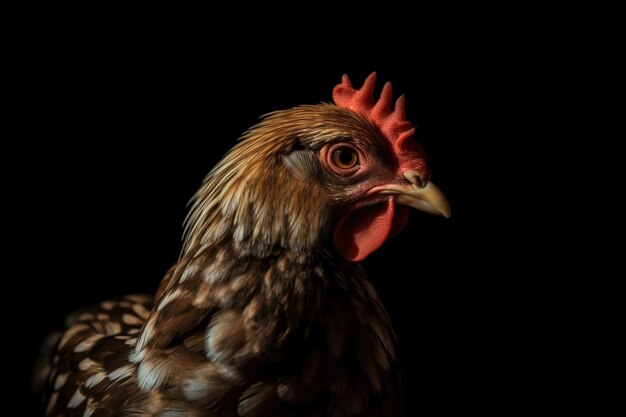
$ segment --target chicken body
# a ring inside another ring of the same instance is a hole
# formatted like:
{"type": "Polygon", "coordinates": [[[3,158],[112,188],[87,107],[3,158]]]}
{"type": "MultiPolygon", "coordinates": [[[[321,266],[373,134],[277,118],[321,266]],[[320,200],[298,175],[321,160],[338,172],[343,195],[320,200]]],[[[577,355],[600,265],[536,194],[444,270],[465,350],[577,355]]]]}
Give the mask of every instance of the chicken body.
{"type": "Polygon", "coordinates": [[[372,286],[358,266],[346,263],[336,264],[328,253],[320,252],[308,256],[286,251],[264,259],[234,256],[235,247],[206,250],[201,256],[182,259],[178,267],[188,279],[162,294],[154,312],[149,298],[133,297],[102,303],[79,315],[76,322],[65,334],[57,349],[58,358],[52,380],[57,389],[50,400],[50,415],[137,416],[250,416],[399,415],[399,383],[390,322],[372,286]],[[136,347],[141,326],[146,318],[154,324],[153,345],[144,349],[143,357],[134,364],[129,358],[136,347]],[[217,266],[224,277],[212,285],[196,279],[212,274],[217,266]]]}
{"type": "MultiPolygon", "coordinates": [[[[378,295],[357,261],[376,249],[392,233],[399,231],[407,219],[403,204],[448,215],[449,207],[437,189],[428,185],[429,172],[421,150],[413,145],[400,149],[389,138],[389,130],[377,118],[348,105],[341,106],[343,90],[336,88],[335,106],[328,104],[300,107],[271,114],[244,135],[241,142],[213,169],[197,194],[188,221],[183,257],[165,276],[155,297],[131,296],[101,303],[71,316],[69,327],[54,345],[48,366],[38,373],[46,387],[47,416],[204,416],[253,417],[286,416],[401,416],[400,380],[391,323],[378,295]]],[[[374,82],[371,76],[361,91],[374,82]]]]}

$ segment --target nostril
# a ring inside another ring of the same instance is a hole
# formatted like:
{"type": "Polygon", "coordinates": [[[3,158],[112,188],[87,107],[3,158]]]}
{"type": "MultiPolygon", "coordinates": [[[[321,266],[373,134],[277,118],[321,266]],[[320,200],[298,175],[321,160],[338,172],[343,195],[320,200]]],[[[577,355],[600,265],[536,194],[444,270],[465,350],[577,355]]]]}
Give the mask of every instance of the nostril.
{"type": "Polygon", "coordinates": [[[423,188],[426,185],[427,181],[423,177],[418,171],[410,170],[404,172],[404,177],[419,188],[423,188]]]}

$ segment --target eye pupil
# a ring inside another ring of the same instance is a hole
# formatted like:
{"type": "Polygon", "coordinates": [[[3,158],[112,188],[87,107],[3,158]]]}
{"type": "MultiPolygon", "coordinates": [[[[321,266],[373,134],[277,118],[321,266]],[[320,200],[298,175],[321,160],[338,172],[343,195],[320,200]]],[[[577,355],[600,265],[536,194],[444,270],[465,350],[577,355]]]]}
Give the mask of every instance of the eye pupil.
{"type": "Polygon", "coordinates": [[[355,156],[353,152],[349,150],[345,149],[342,149],[338,151],[338,158],[339,162],[343,165],[351,165],[355,156]]]}
{"type": "Polygon", "coordinates": [[[352,168],[358,163],[358,156],[356,152],[352,149],[348,147],[341,147],[334,150],[332,154],[332,164],[337,167],[344,170],[352,168]]]}

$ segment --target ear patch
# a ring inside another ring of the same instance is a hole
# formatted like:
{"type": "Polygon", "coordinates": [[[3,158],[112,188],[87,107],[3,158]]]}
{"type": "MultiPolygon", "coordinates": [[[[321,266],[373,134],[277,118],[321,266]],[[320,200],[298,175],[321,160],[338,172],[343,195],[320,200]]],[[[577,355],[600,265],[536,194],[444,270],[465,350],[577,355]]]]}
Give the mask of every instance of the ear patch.
{"type": "Polygon", "coordinates": [[[289,172],[301,181],[308,182],[317,179],[320,173],[320,168],[317,156],[314,151],[307,149],[296,149],[288,154],[282,155],[281,159],[289,172]]]}

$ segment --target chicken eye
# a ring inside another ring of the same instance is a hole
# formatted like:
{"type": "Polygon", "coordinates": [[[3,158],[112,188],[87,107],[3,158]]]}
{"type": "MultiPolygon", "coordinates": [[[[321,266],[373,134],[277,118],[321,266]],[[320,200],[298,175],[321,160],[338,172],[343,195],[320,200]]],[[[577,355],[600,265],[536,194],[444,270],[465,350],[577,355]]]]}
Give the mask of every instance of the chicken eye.
{"type": "Polygon", "coordinates": [[[332,156],[332,160],[334,164],[340,168],[344,169],[348,169],[353,167],[357,164],[358,160],[358,156],[356,152],[349,148],[345,147],[341,147],[333,151],[332,156]]]}

